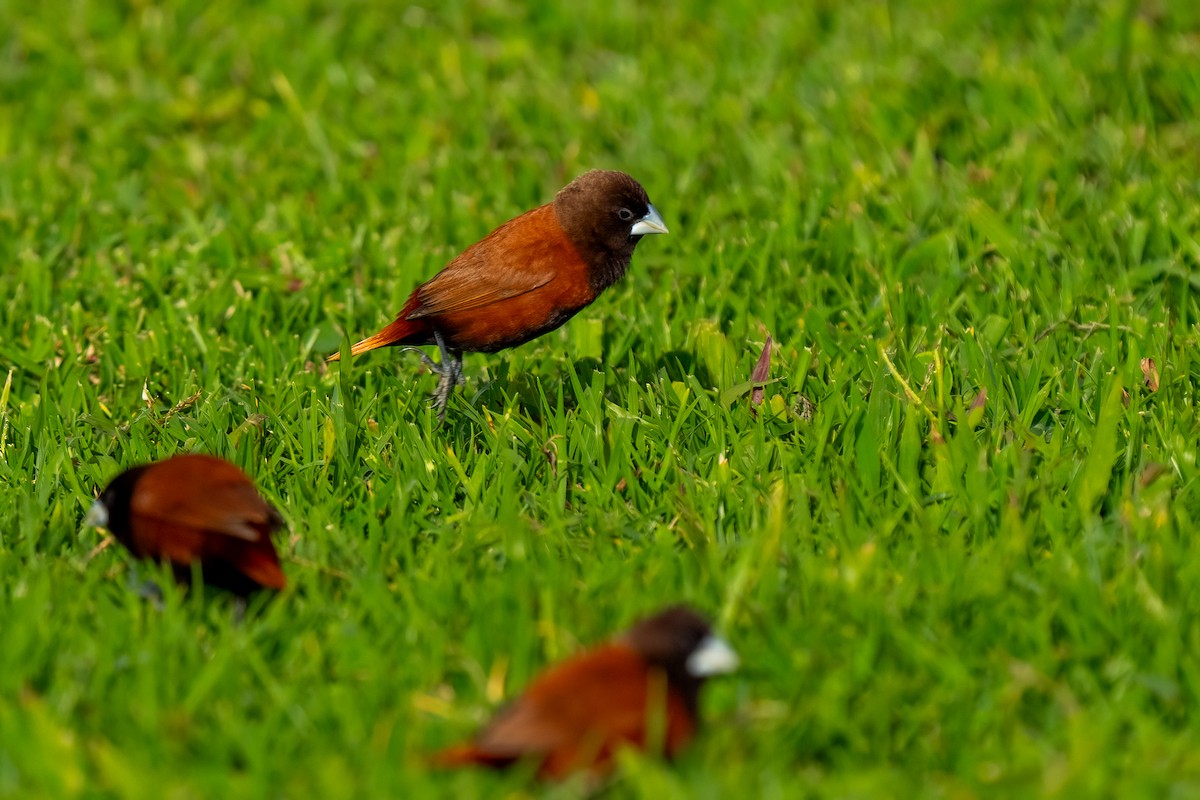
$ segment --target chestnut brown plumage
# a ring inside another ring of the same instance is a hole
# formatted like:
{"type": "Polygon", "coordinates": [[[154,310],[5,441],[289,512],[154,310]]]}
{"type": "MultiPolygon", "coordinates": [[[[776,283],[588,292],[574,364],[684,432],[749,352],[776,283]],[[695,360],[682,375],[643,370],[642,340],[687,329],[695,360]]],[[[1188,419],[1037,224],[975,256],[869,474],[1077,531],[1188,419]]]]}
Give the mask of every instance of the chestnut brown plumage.
{"type": "MultiPolygon", "coordinates": [[[[645,234],[667,234],[667,229],[641,185],[629,175],[615,171],[594,170],[583,174],[558,192],[553,202],[524,213],[499,227],[451,261],[438,274],[415,289],[394,321],[376,334],[352,346],[351,356],[382,347],[400,345],[437,345],[441,353],[440,365],[421,352],[422,360],[441,377],[434,398],[441,417],[453,387],[462,379],[462,352],[493,352],[519,345],[561,326],[625,274],[637,244],[645,234]]],[[[328,360],[338,360],[341,354],[333,354],[328,360]]]]}
{"type": "Polygon", "coordinates": [[[655,748],[671,759],[691,741],[697,728],[698,693],[706,677],[731,671],[737,667],[737,656],[725,642],[713,634],[706,619],[688,607],[676,605],[642,621],[620,637],[559,664],[535,679],[524,693],[498,714],[473,742],[444,750],[435,757],[437,764],[447,767],[473,765],[501,768],[524,762],[534,764],[540,777],[558,779],[583,769],[598,778],[612,771],[616,754],[623,746],[645,751],[655,748]]]}
{"type": "Polygon", "coordinates": [[[106,528],[138,558],[167,562],[181,582],[190,580],[193,565],[200,565],[204,582],[244,596],[259,588],[283,589],[287,583],[270,535],[283,524],[278,511],[259,495],[249,477],[233,464],[212,456],[195,454],[179,456],[126,470],[111,481],[89,511],[86,523],[106,528]]]}

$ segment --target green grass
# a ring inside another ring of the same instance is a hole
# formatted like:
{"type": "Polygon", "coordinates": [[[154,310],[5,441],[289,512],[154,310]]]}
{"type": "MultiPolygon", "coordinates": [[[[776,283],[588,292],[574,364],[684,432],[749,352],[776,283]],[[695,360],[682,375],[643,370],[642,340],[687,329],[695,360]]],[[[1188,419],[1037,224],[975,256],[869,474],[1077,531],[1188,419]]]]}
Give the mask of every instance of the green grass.
{"type": "Polygon", "coordinates": [[[1200,794],[1200,483],[1197,385],[1200,380],[1200,14],[1190,2],[599,3],[569,10],[503,1],[418,7],[360,2],[0,3],[0,795],[27,797],[488,797],[542,792],[520,776],[430,772],[423,756],[468,734],[536,671],[664,603],[685,599],[711,611],[744,659],[744,670],[709,687],[704,735],[679,764],[631,763],[612,797],[1193,796],[1200,794]],[[468,384],[439,428],[425,401],[435,382],[410,355],[382,351],[324,372],[321,356],[387,322],[413,288],[466,245],[590,167],[622,168],[641,179],[672,231],[641,244],[628,277],[560,331],[507,354],[467,357],[468,384]],[[233,624],[228,597],[171,590],[159,612],[130,592],[128,559],[79,524],[98,487],[126,465],[190,450],[224,455],[246,468],[287,519],[288,592],[233,624]],[[767,412],[754,417],[741,393],[768,332],[776,339],[767,412]],[[1144,386],[1141,359],[1154,358],[1162,385],[1144,386]]]}

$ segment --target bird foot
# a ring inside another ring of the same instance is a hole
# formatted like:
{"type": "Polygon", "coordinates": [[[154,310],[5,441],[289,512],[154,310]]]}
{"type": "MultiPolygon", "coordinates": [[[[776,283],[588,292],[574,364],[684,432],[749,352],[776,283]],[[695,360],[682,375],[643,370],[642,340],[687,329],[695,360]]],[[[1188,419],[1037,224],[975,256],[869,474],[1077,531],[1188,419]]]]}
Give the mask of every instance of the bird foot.
{"type": "Polygon", "coordinates": [[[439,383],[431,398],[431,404],[437,408],[439,422],[444,421],[449,398],[456,386],[465,383],[462,372],[462,364],[461,359],[451,358],[434,371],[440,375],[439,383]]]}
{"type": "Polygon", "coordinates": [[[439,422],[444,422],[449,396],[457,385],[463,382],[462,373],[462,359],[461,352],[451,350],[446,344],[440,333],[435,333],[435,340],[441,353],[442,358],[440,363],[435,362],[421,349],[414,347],[404,347],[403,350],[410,350],[417,353],[422,363],[435,374],[439,376],[438,386],[431,398],[431,404],[437,408],[439,422]]]}
{"type": "Polygon", "coordinates": [[[130,587],[137,596],[144,600],[149,602],[157,610],[162,610],[164,606],[164,593],[160,586],[154,581],[149,579],[143,580],[138,577],[135,570],[130,577],[130,587]]]}
{"type": "Polygon", "coordinates": [[[457,383],[453,370],[449,369],[442,373],[437,387],[431,398],[431,404],[436,407],[439,422],[443,422],[445,418],[449,397],[457,383]]]}

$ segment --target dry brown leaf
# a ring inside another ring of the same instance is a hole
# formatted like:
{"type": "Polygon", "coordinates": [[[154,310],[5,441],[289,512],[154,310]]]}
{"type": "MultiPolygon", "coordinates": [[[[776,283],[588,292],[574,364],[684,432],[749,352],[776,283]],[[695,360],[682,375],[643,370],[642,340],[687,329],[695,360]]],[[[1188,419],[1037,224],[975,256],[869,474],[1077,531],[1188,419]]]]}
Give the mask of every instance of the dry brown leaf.
{"type": "Polygon", "coordinates": [[[1143,470],[1139,480],[1139,486],[1144,489],[1155,481],[1160,477],[1168,472],[1168,466],[1157,462],[1149,462],[1143,470]]]}
{"type": "Polygon", "coordinates": [[[987,399],[987,391],[986,387],[982,387],[969,406],[969,411],[974,411],[977,409],[985,407],[987,399]]]}
{"type": "MultiPolygon", "coordinates": [[[[768,379],[770,367],[770,353],[772,345],[772,338],[768,335],[761,353],[751,374],[751,381],[755,383],[762,383],[768,379]]],[[[764,390],[762,386],[755,386],[752,390],[750,400],[752,410],[763,402],[764,390]]]]}
{"type": "Polygon", "coordinates": [[[1155,362],[1153,358],[1142,358],[1140,365],[1144,378],[1144,385],[1152,392],[1156,392],[1160,384],[1158,371],[1155,362]]]}

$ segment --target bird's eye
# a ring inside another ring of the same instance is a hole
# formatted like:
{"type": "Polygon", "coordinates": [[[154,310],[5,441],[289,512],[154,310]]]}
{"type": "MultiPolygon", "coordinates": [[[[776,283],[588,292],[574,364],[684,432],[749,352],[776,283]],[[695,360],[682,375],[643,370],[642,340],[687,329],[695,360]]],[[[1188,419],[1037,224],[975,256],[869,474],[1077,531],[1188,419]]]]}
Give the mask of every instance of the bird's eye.
{"type": "Polygon", "coordinates": [[[621,208],[618,213],[619,218],[623,221],[631,221],[634,216],[633,212],[627,208],[621,208]]]}

